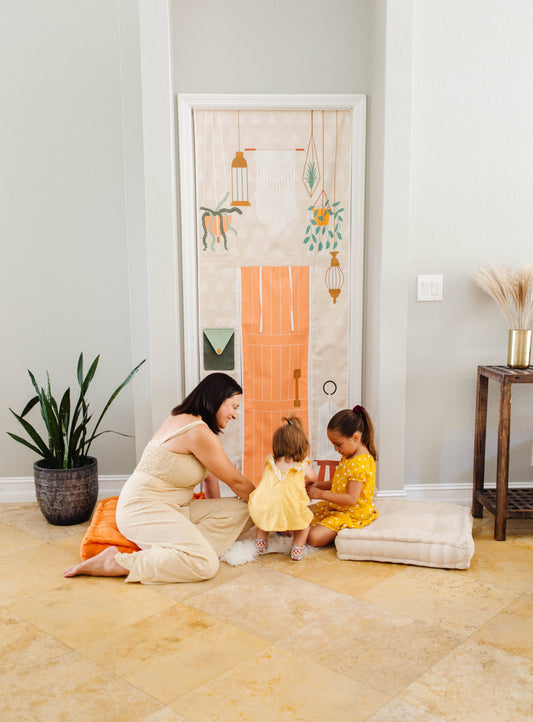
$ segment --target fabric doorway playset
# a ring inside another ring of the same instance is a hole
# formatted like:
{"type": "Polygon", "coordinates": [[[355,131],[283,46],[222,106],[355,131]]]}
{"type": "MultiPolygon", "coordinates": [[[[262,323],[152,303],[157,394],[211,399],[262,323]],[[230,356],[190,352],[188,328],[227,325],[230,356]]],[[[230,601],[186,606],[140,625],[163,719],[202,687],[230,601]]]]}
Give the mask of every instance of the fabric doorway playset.
{"type": "MultiPolygon", "coordinates": [[[[225,432],[224,445],[232,460],[256,484],[260,479],[265,457],[270,453],[272,433],[284,416],[299,415],[309,436],[313,459],[336,459],[326,434],[327,419],[336,411],[349,405],[350,355],[361,356],[361,338],[350,338],[350,314],[360,314],[360,286],[354,284],[352,269],[354,211],[353,207],[353,109],[252,109],[238,108],[193,109],[197,304],[199,377],[220,369],[234,376],[244,388],[241,422],[225,432]]],[[[362,227],[362,201],[356,209],[358,227],[362,227]]],[[[364,158],[364,139],[358,157],[364,158]]]]}

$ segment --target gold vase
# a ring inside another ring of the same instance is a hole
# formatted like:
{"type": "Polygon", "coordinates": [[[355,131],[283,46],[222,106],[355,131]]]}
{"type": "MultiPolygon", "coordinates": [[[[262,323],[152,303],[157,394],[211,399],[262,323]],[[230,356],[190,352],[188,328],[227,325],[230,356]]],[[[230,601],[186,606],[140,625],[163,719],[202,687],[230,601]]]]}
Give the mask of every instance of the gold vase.
{"type": "Polygon", "coordinates": [[[530,362],[532,339],[532,329],[510,329],[508,339],[508,350],[507,365],[512,368],[529,368],[530,362]]]}

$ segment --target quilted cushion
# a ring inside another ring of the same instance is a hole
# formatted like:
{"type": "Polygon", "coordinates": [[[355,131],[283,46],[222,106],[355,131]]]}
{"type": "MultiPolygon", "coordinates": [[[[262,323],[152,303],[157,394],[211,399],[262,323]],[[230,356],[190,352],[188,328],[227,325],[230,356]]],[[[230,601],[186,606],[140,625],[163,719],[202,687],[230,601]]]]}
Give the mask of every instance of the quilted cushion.
{"type": "Polygon", "coordinates": [[[382,499],[378,498],[374,501],[380,515],[375,521],[362,529],[344,529],[339,532],[335,540],[338,558],[345,560],[364,560],[399,563],[432,567],[459,569],[467,569],[474,552],[474,543],[472,535],[472,517],[469,509],[463,506],[434,502],[382,499]]]}

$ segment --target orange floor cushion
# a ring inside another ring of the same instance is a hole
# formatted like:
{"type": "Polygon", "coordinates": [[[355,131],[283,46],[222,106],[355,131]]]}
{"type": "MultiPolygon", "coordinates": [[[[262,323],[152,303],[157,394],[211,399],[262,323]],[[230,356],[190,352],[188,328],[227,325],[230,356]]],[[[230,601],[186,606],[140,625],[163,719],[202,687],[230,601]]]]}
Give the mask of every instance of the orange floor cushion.
{"type": "Polygon", "coordinates": [[[80,547],[80,554],[82,561],[94,556],[110,546],[115,546],[122,552],[132,552],[140,550],[138,546],[124,537],[117,528],[115,516],[118,496],[114,496],[101,500],[97,505],[93,514],[89,528],[88,528],[80,547]]]}
{"type": "MultiPolygon", "coordinates": [[[[120,552],[130,553],[141,549],[121,534],[116,525],[116,510],[118,495],[101,500],[97,505],[93,514],[90,525],[82,541],[80,548],[80,558],[84,560],[95,556],[109,546],[116,546],[120,552]]],[[[193,495],[195,499],[205,499],[204,491],[193,495]]]]}

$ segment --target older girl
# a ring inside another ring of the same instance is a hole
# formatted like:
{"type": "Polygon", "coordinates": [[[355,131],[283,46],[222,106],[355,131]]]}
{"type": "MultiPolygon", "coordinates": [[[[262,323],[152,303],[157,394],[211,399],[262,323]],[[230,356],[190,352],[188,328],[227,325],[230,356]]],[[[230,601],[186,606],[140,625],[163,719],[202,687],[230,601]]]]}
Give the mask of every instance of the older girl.
{"type": "Polygon", "coordinates": [[[367,411],[362,406],[358,405],[351,409],[345,409],[334,415],[328,424],[327,434],[336,451],[341,454],[341,459],[334,475],[333,480],[315,483],[308,488],[309,497],[320,501],[311,507],[314,515],[307,541],[310,545],[318,547],[325,546],[333,541],[340,530],[344,528],[360,528],[369,524],[378,517],[378,513],[373,503],[377,454],[374,444],[374,435],[373,424],[367,411]]]}

